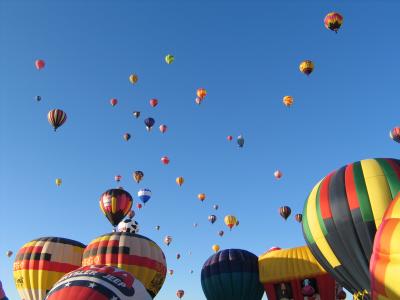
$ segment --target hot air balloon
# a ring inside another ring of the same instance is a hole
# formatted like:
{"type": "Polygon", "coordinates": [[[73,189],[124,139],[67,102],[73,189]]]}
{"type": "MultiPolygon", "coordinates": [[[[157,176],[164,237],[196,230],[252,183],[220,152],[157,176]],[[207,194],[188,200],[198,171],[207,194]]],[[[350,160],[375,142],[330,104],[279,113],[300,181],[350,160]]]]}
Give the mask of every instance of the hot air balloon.
{"type": "Polygon", "coordinates": [[[140,116],[140,111],[135,111],[132,113],[135,118],[139,118],[140,116]]]}
{"type": "Polygon", "coordinates": [[[149,102],[152,107],[156,107],[158,104],[158,100],[154,98],[152,100],[151,98],[149,102]]]}
{"type": "Polygon", "coordinates": [[[224,231],[222,230],[221,229],[218,233],[218,234],[221,238],[224,234],[224,231]]]}
{"type": "Polygon", "coordinates": [[[205,200],[206,196],[204,193],[199,193],[197,197],[198,197],[199,200],[203,202],[205,200]]]}
{"type": "Polygon", "coordinates": [[[312,190],[305,204],[303,214],[303,231],[305,239],[313,254],[323,268],[333,275],[345,288],[356,296],[364,294],[365,299],[369,299],[370,284],[369,273],[369,262],[372,252],[373,242],[377,229],[381,223],[385,210],[400,189],[400,160],[381,158],[364,160],[349,164],[331,173],[319,182],[312,190]]]}
{"type": "Polygon", "coordinates": [[[114,178],[116,182],[121,182],[119,181],[123,178],[122,177],[121,175],[116,175],[114,178]]]}
{"type": "Polygon", "coordinates": [[[168,247],[172,241],[172,237],[170,236],[165,236],[164,241],[164,242],[168,247]]]}
{"type": "Polygon", "coordinates": [[[2,287],[2,283],[0,280],[0,300],[9,300],[6,296],[4,291],[2,287]]]}
{"type": "Polygon", "coordinates": [[[169,275],[171,275],[172,276],[174,272],[175,271],[171,269],[168,271],[169,275]]]}
{"type": "Polygon", "coordinates": [[[235,226],[239,226],[240,223],[238,219],[235,224],[235,226]]]}
{"type": "Polygon", "coordinates": [[[146,290],[142,283],[131,274],[121,269],[112,266],[96,265],[82,267],[67,274],[58,281],[49,292],[45,300],[59,300],[72,299],[76,300],[101,299],[105,299],[144,300],[152,300],[152,298],[146,290]]]}
{"type": "Polygon", "coordinates": [[[163,156],[161,159],[161,161],[164,165],[168,165],[170,161],[168,157],[167,156],[163,156]]]}
{"type": "Polygon", "coordinates": [[[21,299],[32,300],[45,299],[46,294],[63,275],[80,267],[82,259],[83,252],[86,246],[84,244],[68,239],[56,237],[43,237],[31,241],[25,244],[16,255],[13,267],[13,272],[15,284],[21,299]]]}
{"type": "Polygon", "coordinates": [[[136,205],[139,210],[142,208],[142,204],[141,203],[137,203],[137,205],[136,205]]]}
{"type": "Polygon", "coordinates": [[[227,139],[228,141],[232,141],[233,140],[233,136],[229,135],[228,134],[227,139]]]}
{"type": "Polygon", "coordinates": [[[284,218],[286,221],[289,216],[290,216],[291,212],[291,211],[290,207],[286,206],[283,206],[279,208],[279,213],[283,219],[284,218]]]}
{"type": "Polygon", "coordinates": [[[110,101],[110,104],[114,107],[116,104],[117,106],[118,100],[116,98],[112,98],[110,101]]]}
{"type": "Polygon", "coordinates": [[[257,256],[247,251],[238,249],[226,249],[218,252],[210,257],[205,263],[201,272],[201,282],[204,294],[208,300],[219,300],[223,299],[236,300],[260,300],[264,294],[263,287],[259,281],[258,262],[257,256]]]}
{"type": "Polygon", "coordinates": [[[219,251],[220,250],[220,246],[216,244],[215,243],[212,247],[212,249],[215,253],[219,251]]]}
{"type": "Polygon", "coordinates": [[[245,143],[243,135],[239,135],[237,138],[237,143],[240,148],[242,148],[244,145],[244,141],[245,143]]]}
{"type": "Polygon", "coordinates": [[[60,126],[64,124],[67,119],[67,116],[65,112],[59,109],[54,109],[48,112],[48,121],[52,126],[54,129],[55,132],[60,126]]]}
{"type": "Polygon", "coordinates": [[[55,183],[57,186],[61,186],[62,182],[62,179],[60,178],[56,178],[55,183]]]}
{"type": "Polygon", "coordinates": [[[324,24],[326,28],[331,30],[337,33],[341,26],[343,22],[343,16],[336,12],[332,12],[327,14],[324,20],[324,24]]]}
{"type": "Polygon", "coordinates": [[[195,102],[197,105],[200,105],[203,100],[203,98],[196,97],[195,102]]]}
{"type": "Polygon", "coordinates": [[[283,175],[281,171],[280,170],[276,170],[274,173],[274,177],[277,179],[280,179],[282,176],[283,175]]]}
{"type": "Polygon", "coordinates": [[[132,174],[132,175],[134,179],[137,183],[141,183],[140,182],[143,178],[144,177],[144,173],[142,171],[138,170],[136,171],[132,174]]]}
{"type": "Polygon", "coordinates": [[[301,62],[299,66],[300,72],[301,72],[308,76],[313,72],[314,67],[314,63],[310,60],[305,60],[301,62]]]}
{"type": "Polygon", "coordinates": [[[178,177],[176,178],[176,182],[179,186],[183,186],[182,185],[184,182],[184,178],[182,177],[178,177]]]}
{"type": "Polygon", "coordinates": [[[39,101],[37,102],[41,101],[42,97],[41,99],[41,96],[36,96],[36,101],[39,101]]]}
{"type": "Polygon", "coordinates": [[[100,207],[103,213],[114,227],[117,226],[120,221],[131,211],[133,200],[132,196],[126,191],[122,189],[109,189],[100,196],[100,202],[99,200],[100,207]]]}
{"type": "Polygon", "coordinates": [[[159,126],[159,129],[161,133],[165,133],[167,130],[167,126],[163,124],[159,126]]]}
{"type": "Polygon", "coordinates": [[[321,266],[316,260],[307,246],[288,249],[282,249],[275,247],[269,250],[258,258],[259,274],[260,281],[264,286],[268,299],[313,299],[336,300],[336,290],[335,281],[321,266]]]}
{"type": "Polygon", "coordinates": [[[192,270],[190,270],[190,274],[193,274],[195,272],[192,270]]]}
{"type": "Polygon", "coordinates": [[[165,256],[161,249],[155,242],[148,238],[137,234],[119,232],[115,232],[100,236],[92,241],[86,248],[83,254],[82,266],[90,266],[94,264],[108,265],[116,267],[130,273],[143,284],[152,298],[154,298],[163,285],[166,275],[166,263],[165,256]]]}
{"type": "Polygon", "coordinates": [[[283,99],[283,104],[287,107],[288,107],[292,106],[294,102],[294,98],[291,96],[284,96],[283,99]]]}
{"type": "Polygon", "coordinates": [[[198,223],[193,223],[193,227],[196,228],[198,227],[198,223]]]}
{"type": "Polygon", "coordinates": [[[138,195],[139,199],[144,203],[142,204],[146,204],[150,199],[152,195],[152,193],[150,189],[144,188],[146,189],[143,189],[139,190],[138,195]]]}
{"type": "Polygon", "coordinates": [[[128,218],[132,219],[133,217],[134,219],[135,213],[132,209],[128,214],[128,218]]]}
{"type": "Polygon", "coordinates": [[[124,140],[127,141],[131,138],[131,135],[129,133],[125,133],[123,136],[124,140]]]}
{"type": "Polygon", "coordinates": [[[7,252],[6,250],[6,255],[7,257],[11,257],[13,255],[13,251],[9,250],[7,252]]]}
{"type": "Polygon", "coordinates": [[[160,226],[158,224],[155,228],[156,230],[160,230],[160,226]]]}
{"type": "Polygon", "coordinates": [[[35,61],[35,67],[39,70],[43,69],[45,66],[45,61],[40,59],[39,59],[35,61]]]}
{"type": "Polygon", "coordinates": [[[299,223],[303,222],[302,221],[302,216],[303,218],[302,214],[296,214],[295,216],[295,220],[299,223]]]}
{"type": "Polygon", "coordinates": [[[212,215],[208,216],[208,219],[211,224],[214,224],[216,222],[217,218],[215,215],[212,215]]]}
{"type": "Polygon", "coordinates": [[[165,62],[168,64],[172,64],[172,63],[174,60],[174,56],[170,54],[169,54],[165,56],[165,62]]]}
{"type": "Polygon", "coordinates": [[[218,210],[219,206],[218,204],[214,204],[213,207],[214,210],[218,210]]]}
{"type": "Polygon", "coordinates": [[[227,227],[229,227],[230,231],[236,224],[237,220],[235,216],[231,215],[226,215],[224,219],[224,223],[225,223],[227,227]]]}
{"type": "Polygon", "coordinates": [[[146,129],[147,131],[151,131],[152,128],[155,123],[155,120],[152,118],[148,118],[144,120],[145,126],[146,124],[146,129]]]}
{"type": "Polygon", "coordinates": [[[129,218],[127,218],[123,220],[118,224],[117,229],[118,232],[122,232],[135,233],[135,234],[139,233],[140,229],[139,223],[134,220],[129,218]]]}
{"type": "Polygon", "coordinates": [[[177,296],[180,300],[184,295],[184,290],[178,290],[176,293],[177,296]]]}
{"type": "Polygon", "coordinates": [[[391,130],[389,135],[392,140],[398,143],[400,143],[400,127],[396,127],[391,130]]]}
{"type": "Polygon", "coordinates": [[[138,82],[138,76],[135,74],[131,74],[129,77],[129,81],[132,82],[130,83],[134,85],[135,84],[138,82]]]}
{"type": "Polygon", "coordinates": [[[201,88],[197,89],[197,97],[201,99],[204,99],[207,94],[207,92],[204,88],[201,88]]]}
{"type": "Polygon", "coordinates": [[[181,256],[179,253],[176,255],[176,259],[179,260],[181,256]]]}

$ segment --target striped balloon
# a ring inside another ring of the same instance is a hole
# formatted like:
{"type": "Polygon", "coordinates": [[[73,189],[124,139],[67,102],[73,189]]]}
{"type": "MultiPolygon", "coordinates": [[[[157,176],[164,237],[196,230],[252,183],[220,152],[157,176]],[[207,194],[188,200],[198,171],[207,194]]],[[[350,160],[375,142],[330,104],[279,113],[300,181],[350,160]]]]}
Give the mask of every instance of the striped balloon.
{"type": "Polygon", "coordinates": [[[303,231],[305,239],[313,254],[321,265],[342,285],[348,290],[357,295],[365,294],[370,291],[369,268],[369,263],[372,252],[373,241],[378,227],[381,223],[385,210],[400,189],[400,160],[380,158],[364,160],[347,165],[333,172],[320,181],[312,190],[305,204],[303,215],[303,231]]]}
{"type": "Polygon", "coordinates": [[[83,253],[85,245],[75,241],[63,238],[55,237],[43,237],[31,241],[25,244],[17,253],[13,267],[13,273],[16,287],[21,298],[27,300],[41,300],[45,298],[47,293],[52,287],[63,275],[80,267],[83,253]]]}
{"type": "Polygon", "coordinates": [[[64,300],[68,299],[79,300],[117,300],[121,299],[126,300],[152,300],[152,298],[148,293],[141,282],[129,273],[117,268],[111,266],[97,265],[82,267],[63,276],[54,286],[48,294],[45,300],[64,300]]]}
{"type": "Polygon", "coordinates": [[[327,14],[324,20],[324,24],[326,28],[331,30],[337,33],[341,26],[343,22],[343,16],[340,14],[336,12],[332,12],[327,14]]]}
{"type": "Polygon", "coordinates": [[[389,207],[386,212],[381,225],[375,237],[373,252],[370,263],[371,287],[372,299],[381,300],[400,299],[400,286],[398,283],[398,277],[400,266],[400,262],[398,258],[400,254],[400,193],[399,193],[389,207]]]}
{"type": "Polygon", "coordinates": [[[163,285],[166,275],[167,268],[164,254],[159,246],[151,240],[143,236],[137,234],[120,232],[116,232],[103,235],[93,240],[86,248],[83,254],[82,266],[97,264],[113,266],[117,267],[131,274],[141,281],[151,296],[155,297],[163,285]]]}
{"type": "Polygon", "coordinates": [[[108,190],[101,195],[99,203],[101,210],[113,226],[117,226],[120,221],[131,211],[133,200],[132,196],[127,192],[122,189],[112,189],[108,190]]]}
{"type": "Polygon", "coordinates": [[[394,141],[398,143],[400,143],[400,127],[396,127],[392,129],[389,134],[390,138],[394,141]]]}
{"type": "Polygon", "coordinates": [[[258,257],[255,255],[245,250],[235,249],[228,249],[219,252],[211,256],[205,263],[201,272],[201,281],[203,292],[208,300],[219,300],[223,299],[236,300],[260,300],[264,294],[263,287],[259,281],[258,257]]]}
{"type": "Polygon", "coordinates": [[[53,127],[55,132],[57,129],[57,128],[64,124],[67,118],[67,116],[65,112],[59,109],[54,109],[48,112],[48,121],[53,127]]]}
{"type": "Polygon", "coordinates": [[[150,199],[152,195],[152,193],[150,189],[145,188],[140,190],[139,189],[138,195],[139,199],[144,203],[142,204],[146,204],[150,199]]]}

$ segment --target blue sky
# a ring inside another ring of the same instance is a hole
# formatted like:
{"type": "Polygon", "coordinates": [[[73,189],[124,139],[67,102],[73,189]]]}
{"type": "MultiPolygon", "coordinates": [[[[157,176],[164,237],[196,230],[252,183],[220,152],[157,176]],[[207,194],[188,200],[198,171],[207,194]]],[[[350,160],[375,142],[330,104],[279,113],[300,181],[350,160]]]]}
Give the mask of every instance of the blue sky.
{"type": "MultiPolygon", "coordinates": [[[[160,244],[167,256],[168,268],[176,271],[168,277],[157,299],[173,299],[177,289],[185,289],[185,299],[204,299],[200,282],[201,266],[212,253],[211,246],[216,242],[223,248],[242,248],[259,255],[272,246],[289,247],[304,245],[301,228],[291,216],[285,223],[279,216],[278,207],[289,204],[294,214],[301,211],[307,194],[317,181],[331,171],[349,162],[371,157],[397,157],[399,147],[387,137],[389,130],[400,123],[398,113],[398,78],[400,45],[397,20],[400,3],[393,1],[130,1],[20,1],[2,0],[0,4],[0,75],[1,123],[0,220],[0,254],[11,248],[15,253],[24,243],[41,236],[61,236],[87,243],[112,229],[98,207],[99,196],[107,189],[116,186],[113,175],[123,175],[121,185],[136,198],[138,188],[151,188],[154,198],[136,215],[142,233],[160,244]],[[325,29],[322,21],[329,11],[338,11],[344,15],[344,25],[338,35],[325,29]],[[55,107],[66,110],[68,121],[55,134],[47,121],[47,112],[55,107]],[[298,65],[304,58],[315,61],[315,72],[308,78],[299,72],[298,65]],[[225,214],[235,214],[241,225],[229,233],[223,224],[225,214]],[[204,86],[209,93],[201,106],[194,104],[196,90],[204,86]],[[241,149],[226,140],[226,135],[245,136],[245,147],[241,149]],[[156,119],[156,128],[149,135],[142,122],[148,115],[156,119]],[[146,176],[139,186],[131,179],[133,170],[143,170],[146,176]],[[283,95],[293,95],[296,103],[288,110],[281,103],[283,95]],[[37,72],[33,63],[40,57],[47,62],[45,69],[37,72]],[[162,238],[168,234],[175,238],[169,248],[162,245],[162,238]],[[139,83],[133,87],[128,80],[130,73],[138,73],[139,83]],[[169,53],[176,57],[172,66],[164,63],[164,56],[169,53]],[[278,168],[285,174],[279,182],[274,179],[273,173],[278,168]],[[176,176],[183,176],[186,182],[180,189],[175,183],[176,176]],[[207,215],[215,213],[218,219],[214,225],[208,224],[207,215]],[[162,123],[168,125],[169,131],[163,135],[156,129],[162,123]],[[172,160],[168,166],[161,165],[160,158],[166,154],[172,160]],[[156,97],[160,104],[152,109],[147,101],[156,97]],[[120,101],[114,109],[108,102],[113,96],[120,101]],[[195,197],[203,191],[208,198],[202,203],[195,197]],[[132,139],[126,143],[121,136],[126,132],[131,132],[132,139]],[[135,109],[142,112],[140,119],[134,119],[131,114],[135,109]],[[54,182],[58,176],[64,180],[59,189],[54,182]],[[223,228],[226,232],[223,238],[218,237],[217,232],[223,228]],[[220,210],[214,212],[211,205],[220,204],[220,210]],[[183,256],[178,262],[174,257],[178,252],[183,256]],[[41,102],[34,101],[37,94],[43,98],[41,102]],[[162,226],[159,232],[153,230],[156,225],[162,226]],[[199,227],[194,229],[192,223],[198,221],[199,227]]],[[[18,299],[12,277],[12,259],[0,255],[0,278],[10,299],[18,299]]]]}

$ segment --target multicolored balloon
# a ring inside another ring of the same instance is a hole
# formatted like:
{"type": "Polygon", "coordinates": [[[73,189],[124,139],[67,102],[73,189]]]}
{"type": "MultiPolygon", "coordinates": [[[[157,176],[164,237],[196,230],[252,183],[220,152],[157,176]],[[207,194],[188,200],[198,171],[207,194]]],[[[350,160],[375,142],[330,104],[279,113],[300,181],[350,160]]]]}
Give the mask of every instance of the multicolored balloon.
{"type": "Polygon", "coordinates": [[[177,296],[180,300],[184,295],[184,290],[178,290],[176,293],[177,296]]]}
{"type": "Polygon", "coordinates": [[[123,137],[125,141],[128,141],[131,137],[132,136],[128,133],[125,133],[123,137]]]}
{"type": "Polygon", "coordinates": [[[152,195],[152,194],[151,190],[147,188],[143,188],[145,189],[140,189],[138,193],[138,195],[139,199],[144,203],[142,204],[146,204],[150,199],[152,195]]]}
{"type": "Polygon", "coordinates": [[[138,183],[140,183],[140,182],[143,178],[144,177],[144,173],[142,171],[139,170],[135,171],[132,175],[134,180],[138,183]]]}
{"type": "Polygon", "coordinates": [[[327,14],[324,20],[324,24],[326,28],[335,32],[336,34],[338,31],[343,23],[343,16],[340,14],[336,12],[332,12],[327,14]]]}
{"type": "Polygon", "coordinates": [[[107,218],[113,226],[117,226],[120,221],[131,211],[133,200],[132,196],[126,191],[122,189],[109,189],[100,196],[100,202],[99,200],[100,208],[103,213],[107,218]]]}
{"type": "Polygon", "coordinates": [[[244,139],[243,135],[239,135],[237,138],[237,143],[240,148],[242,148],[244,145],[245,140],[244,139]]]}
{"type": "Polygon", "coordinates": [[[283,219],[284,218],[286,221],[289,216],[290,216],[291,212],[291,211],[290,207],[286,206],[283,206],[279,208],[279,213],[283,219]]]}
{"type": "Polygon", "coordinates": [[[301,62],[299,66],[300,72],[301,72],[308,76],[313,72],[314,68],[314,63],[310,60],[305,60],[301,62]]]}
{"type": "Polygon", "coordinates": [[[129,81],[132,82],[130,83],[134,85],[135,84],[138,82],[138,76],[135,74],[131,74],[129,77],[129,81]]]}
{"type": "Polygon", "coordinates": [[[176,183],[180,186],[182,186],[182,185],[184,182],[184,178],[180,176],[181,177],[177,177],[176,179],[176,183]]]}
{"type": "Polygon", "coordinates": [[[169,54],[165,56],[165,62],[168,64],[172,64],[174,60],[174,56],[170,54],[169,54]]]}
{"type": "Polygon", "coordinates": [[[236,225],[237,221],[236,217],[232,215],[227,215],[226,217],[225,215],[224,222],[225,224],[230,230],[236,225]]]}
{"type": "Polygon", "coordinates": [[[165,125],[163,124],[159,126],[159,129],[161,133],[165,133],[167,131],[168,127],[165,125]]]}
{"type": "Polygon", "coordinates": [[[215,215],[212,215],[208,216],[208,219],[211,224],[214,224],[216,222],[217,218],[215,215]]]}
{"type": "Polygon", "coordinates": [[[204,99],[206,97],[207,93],[206,89],[202,88],[198,88],[200,89],[197,89],[197,97],[201,99],[204,99]]]}
{"type": "Polygon", "coordinates": [[[400,143],[400,127],[396,127],[391,130],[389,135],[392,140],[398,143],[400,143]]]}
{"type": "Polygon", "coordinates": [[[110,101],[110,103],[113,107],[118,104],[118,100],[116,98],[112,98],[110,101]]]}
{"type": "Polygon", "coordinates": [[[141,111],[135,111],[132,113],[135,118],[139,118],[141,113],[139,112],[141,111]]]}
{"type": "Polygon", "coordinates": [[[295,219],[298,223],[302,223],[302,218],[303,218],[302,214],[297,214],[295,215],[295,219]]]}
{"type": "Polygon", "coordinates": [[[168,165],[170,161],[168,157],[167,156],[163,156],[161,159],[161,161],[164,165],[168,165]]]}
{"type": "Polygon", "coordinates": [[[165,236],[164,241],[164,242],[168,247],[172,241],[172,237],[170,236],[165,236]]]}
{"type": "Polygon", "coordinates": [[[294,98],[291,96],[284,96],[283,99],[283,104],[287,107],[288,107],[292,106],[294,102],[294,98]]]}
{"type": "Polygon", "coordinates": [[[65,112],[60,109],[54,109],[48,112],[48,121],[50,124],[54,129],[55,132],[59,127],[63,125],[67,119],[67,116],[65,112]]]}
{"type": "Polygon", "coordinates": [[[280,170],[276,170],[274,173],[274,177],[279,180],[283,175],[281,171],[280,170]]]}
{"type": "Polygon", "coordinates": [[[120,182],[120,181],[122,178],[122,176],[120,175],[115,175],[114,179],[115,179],[116,182],[120,182]]]}
{"type": "Polygon", "coordinates": [[[154,98],[152,100],[151,98],[149,102],[152,107],[156,107],[158,104],[158,100],[154,98]]]}

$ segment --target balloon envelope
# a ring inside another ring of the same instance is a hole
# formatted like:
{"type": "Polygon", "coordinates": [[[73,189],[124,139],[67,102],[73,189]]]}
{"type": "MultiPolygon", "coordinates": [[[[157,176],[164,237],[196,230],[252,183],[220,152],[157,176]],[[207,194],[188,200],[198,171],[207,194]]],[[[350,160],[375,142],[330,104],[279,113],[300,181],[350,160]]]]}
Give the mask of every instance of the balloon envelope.
{"type": "Polygon", "coordinates": [[[107,218],[113,226],[117,226],[120,221],[131,211],[133,200],[132,196],[126,191],[122,189],[110,189],[103,193],[100,197],[100,202],[99,200],[100,208],[103,213],[107,218]]]}

